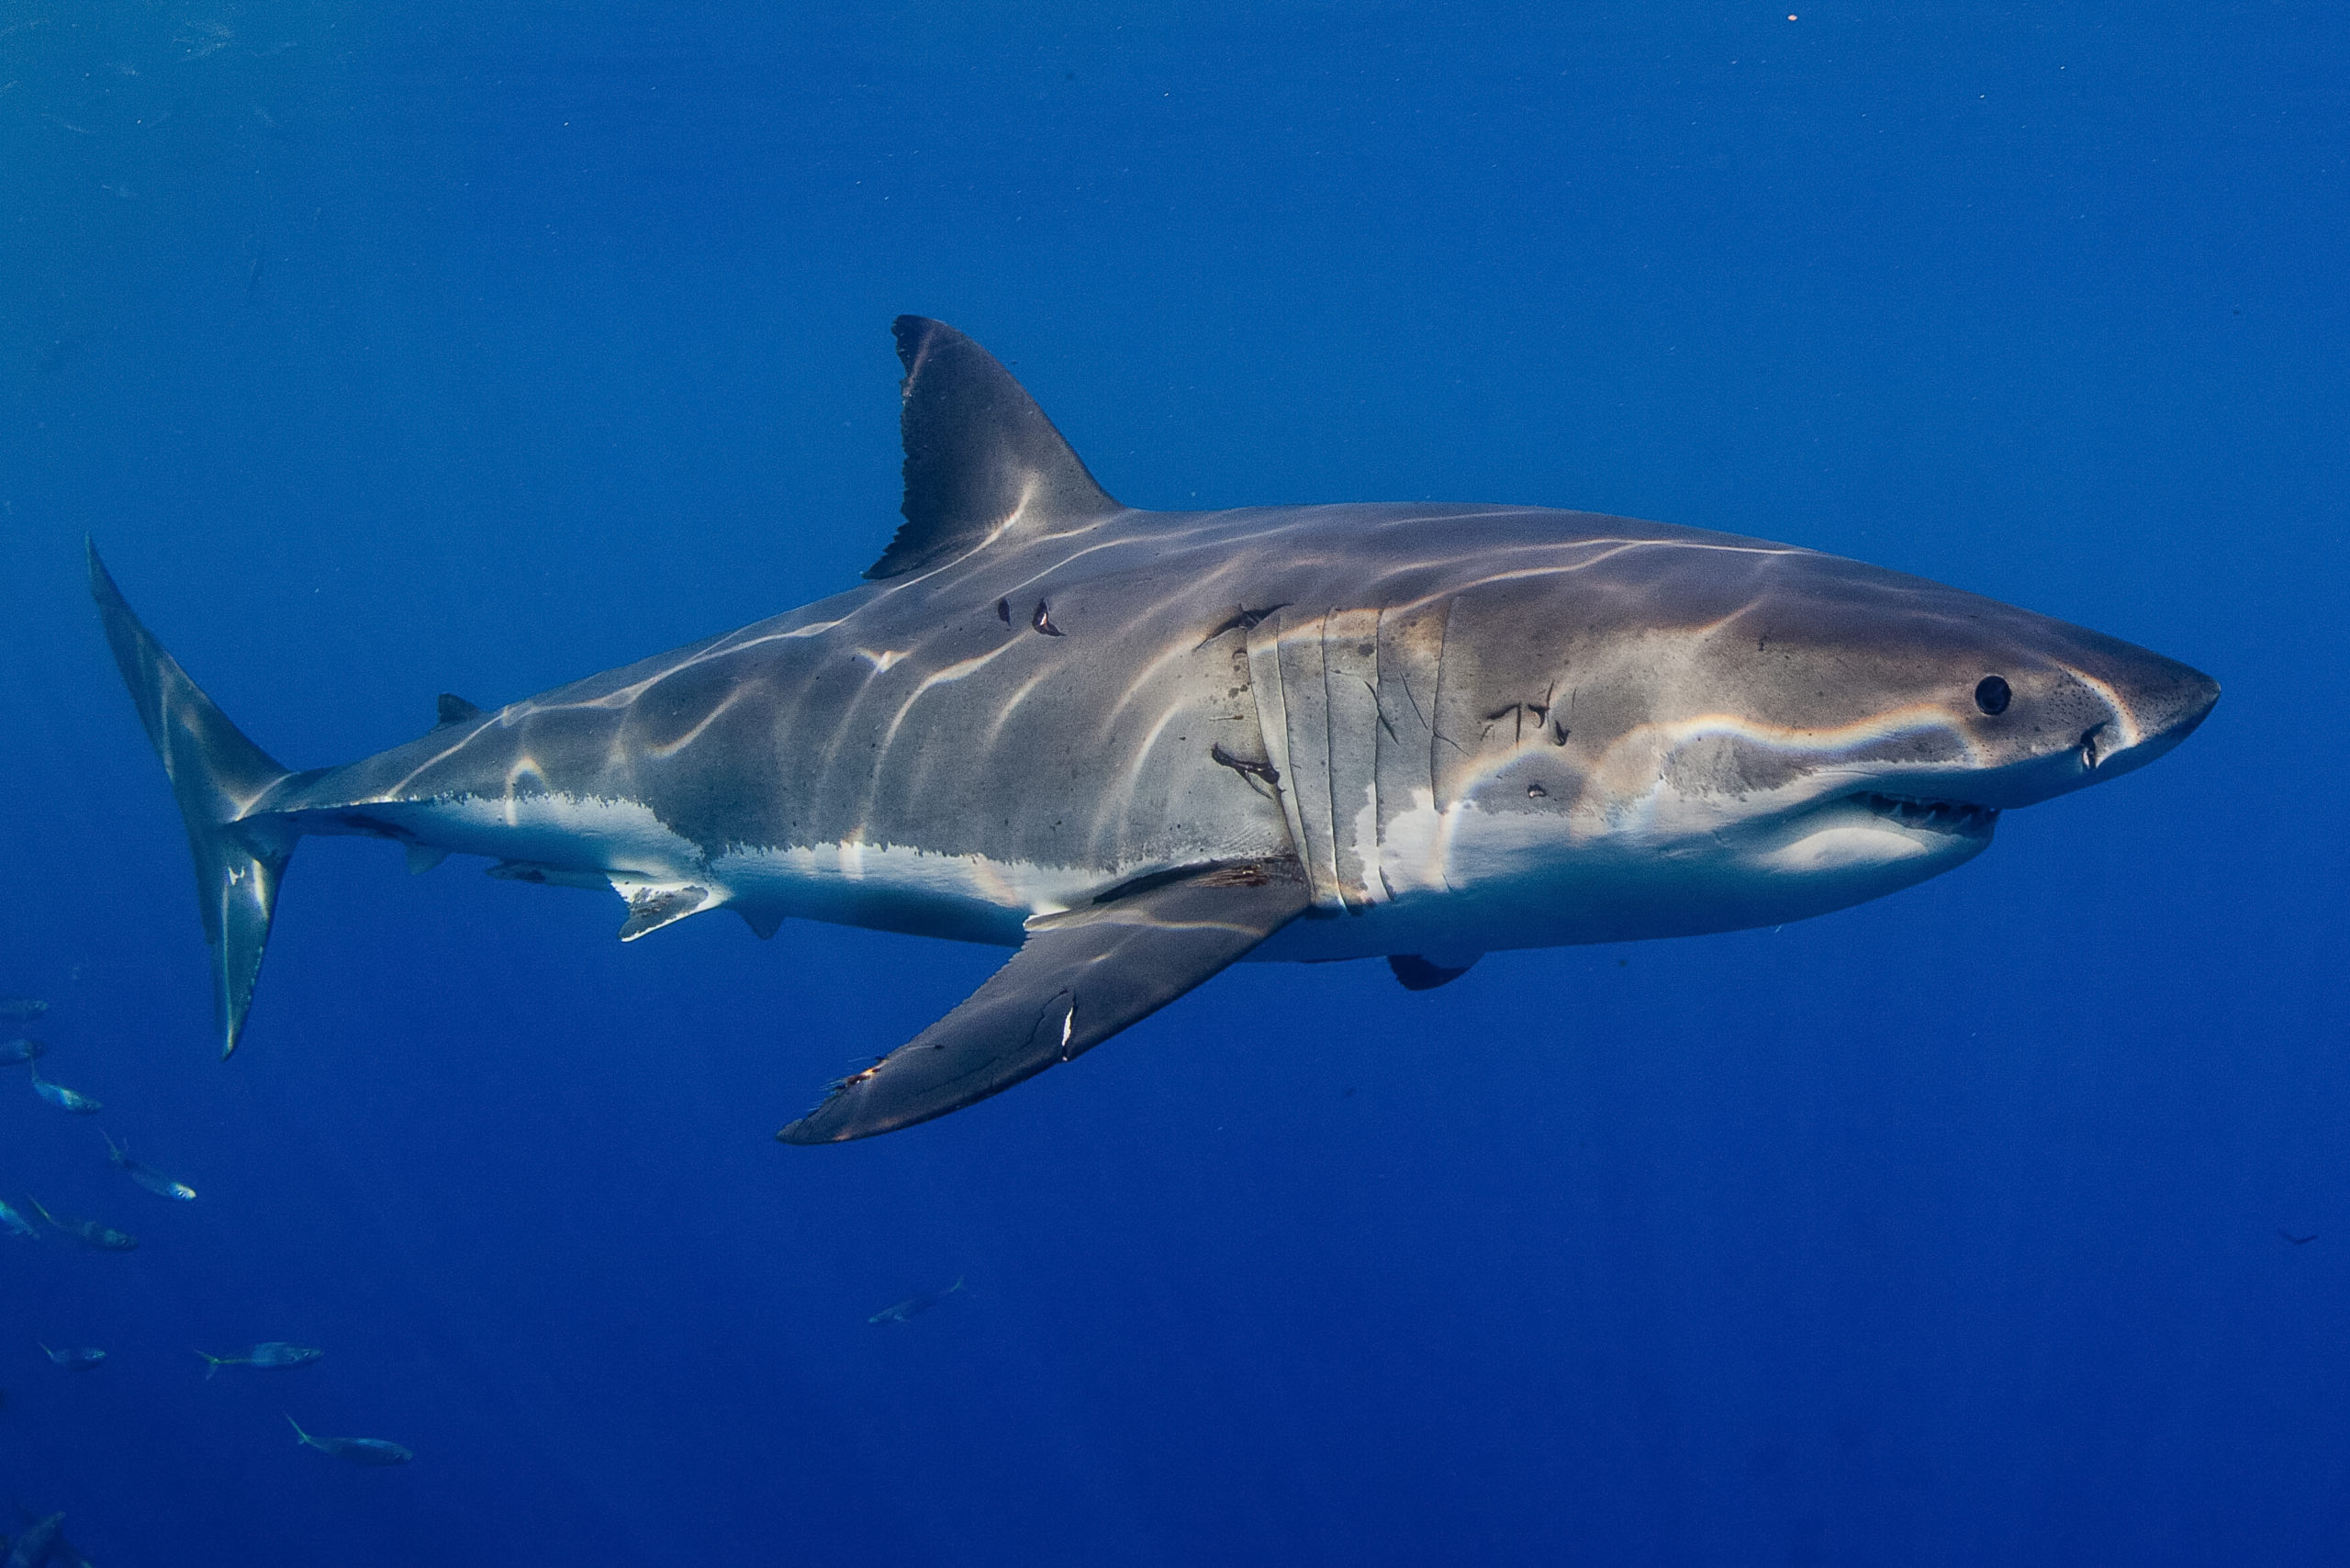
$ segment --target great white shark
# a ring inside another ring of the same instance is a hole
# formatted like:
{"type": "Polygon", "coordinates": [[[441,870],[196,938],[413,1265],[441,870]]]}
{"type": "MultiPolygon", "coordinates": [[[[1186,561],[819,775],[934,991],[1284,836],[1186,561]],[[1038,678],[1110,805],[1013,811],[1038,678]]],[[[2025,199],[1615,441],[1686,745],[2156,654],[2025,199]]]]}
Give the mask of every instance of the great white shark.
{"type": "Polygon", "coordinates": [[[417,740],[338,768],[287,770],[239,733],[133,614],[93,548],[90,580],[108,640],[179,802],[196,862],[224,1057],[241,1036],[288,856],[304,834],[364,834],[399,842],[419,869],[451,853],[489,857],[493,876],[617,890],[630,940],[700,912],[731,908],[764,937],[788,916],[1000,945],[1016,951],[972,996],[912,1040],[844,1080],[778,1136],[793,1144],[849,1140],[946,1114],[1091,1048],[1240,959],[1311,962],[1384,956],[1406,987],[1444,984],[1487,951],[1692,935],[1786,923],[1873,900],[1953,868],[1988,847],[1999,814],[2132,771],[2181,742],[2218,700],[2210,677],[2126,642],[1918,577],[1783,543],[1584,512],[1503,505],[1350,504],[1153,512],[1113,500],[1024,389],[977,343],[937,320],[898,319],[905,520],[862,586],[756,624],[488,711],[443,695],[435,727],[417,740]]]}

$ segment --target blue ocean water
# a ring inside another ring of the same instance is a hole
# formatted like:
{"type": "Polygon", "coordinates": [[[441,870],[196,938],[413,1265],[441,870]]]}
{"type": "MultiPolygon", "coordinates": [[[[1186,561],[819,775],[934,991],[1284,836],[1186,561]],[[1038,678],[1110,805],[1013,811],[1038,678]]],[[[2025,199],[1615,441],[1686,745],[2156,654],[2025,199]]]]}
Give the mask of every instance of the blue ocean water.
{"type": "Polygon", "coordinates": [[[134,1254],[0,1240],[0,1506],[50,1513],[102,1564],[940,1563],[2318,1563],[2350,1559],[2350,1067],[2343,1024],[2350,249],[2350,22],[2328,6],[915,6],[883,8],[0,0],[0,991],[50,999],[48,1074],[106,1103],[95,1123],[202,1195],[170,1205],[109,1170],[96,1128],[0,1080],[0,1192],[138,1232],[134,1254]],[[1984,859],[1899,896],[1776,932],[1490,957],[1452,987],[1406,995],[1379,964],[1237,968],[1079,1063],[929,1126],[839,1148],[772,1142],[831,1077],[913,1035],[989,973],[994,951],[793,922],[764,945],[734,920],[692,921],[622,948],[610,897],[403,868],[387,845],[313,839],[293,867],[246,1046],[220,1065],[181,826],[89,610],[79,550],[94,535],[140,611],[232,717],[291,767],[339,764],[420,734],[440,690],[499,702],[847,587],[898,522],[894,313],[950,319],[1010,362],[1114,494],[1144,507],[1419,498],[1570,505],[1796,542],[1919,573],[2121,635],[2213,672],[2228,695],[2195,739],[2143,773],[2009,816],[1984,859]],[[285,1419],[410,1445],[413,1465],[357,1469],[297,1446],[285,1419]],[[316,1367],[205,1376],[196,1358],[272,1338],[325,1349],[316,1367]],[[867,1317],[961,1277],[966,1287],[903,1326],[867,1317]],[[53,1368],[36,1342],[105,1347],[95,1371],[53,1368]]]}

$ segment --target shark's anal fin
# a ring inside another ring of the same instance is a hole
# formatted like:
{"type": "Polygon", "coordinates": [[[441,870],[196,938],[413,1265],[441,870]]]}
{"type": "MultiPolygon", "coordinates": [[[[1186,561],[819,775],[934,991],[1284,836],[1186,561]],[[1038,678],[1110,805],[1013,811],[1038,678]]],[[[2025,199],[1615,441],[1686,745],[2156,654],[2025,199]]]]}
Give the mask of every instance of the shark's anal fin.
{"type": "Polygon", "coordinates": [[[1108,901],[1032,922],[1026,944],[969,999],[878,1063],[836,1084],[823,1103],[778,1135],[784,1142],[812,1144],[850,1140],[923,1122],[983,1099],[1096,1046],[1216,974],[1307,909],[1310,892],[1297,863],[1285,859],[1229,864],[1156,880],[1108,901]]]}
{"type": "Polygon", "coordinates": [[[485,711],[478,706],[452,693],[442,692],[436,697],[437,727],[480,718],[485,711]]]}
{"type": "Polygon", "coordinates": [[[1417,955],[1390,955],[1386,960],[1397,981],[1406,990],[1416,991],[1437,989],[1460,978],[1477,960],[1476,954],[1439,961],[1417,955]]]}
{"type": "Polygon", "coordinates": [[[1036,532],[1121,510],[1020,384],[975,342],[944,322],[903,315],[892,326],[904,372],[901,409],[905,521],[866,577],[877,580],[938,566],[981,547],[1008,531],[1036,532]]]}

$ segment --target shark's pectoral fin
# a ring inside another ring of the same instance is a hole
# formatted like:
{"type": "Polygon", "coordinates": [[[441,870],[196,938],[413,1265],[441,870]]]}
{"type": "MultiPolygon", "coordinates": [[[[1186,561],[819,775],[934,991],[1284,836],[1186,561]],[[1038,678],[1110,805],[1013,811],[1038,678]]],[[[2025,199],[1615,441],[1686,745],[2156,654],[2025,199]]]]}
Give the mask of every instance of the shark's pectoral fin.
{"type": "Polygon", "coordinates": [[[823,1103],[778,1134],[783,1141],[804,1144],[846,1141],[929,1120],[995,1093],[1094,1047],[1221,971],[1306,909],[1310,892],[1296,861],[1283,859],[1232,864],[1192,871],[1033,923],[1023,947],[966,1002],[880,1062],[835,1084],[823,1103]]]}

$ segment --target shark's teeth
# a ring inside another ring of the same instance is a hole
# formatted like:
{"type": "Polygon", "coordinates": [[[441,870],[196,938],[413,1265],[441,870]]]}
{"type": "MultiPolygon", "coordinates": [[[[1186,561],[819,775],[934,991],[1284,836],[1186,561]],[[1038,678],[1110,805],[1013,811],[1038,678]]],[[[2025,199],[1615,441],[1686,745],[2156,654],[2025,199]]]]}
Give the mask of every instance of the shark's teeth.
{"type": "Polygon", "coordinates": [[[1975,836],[1989,834],[2000,815],[1997,809],[1953,801],[1919,800],[1871,792],[1857,798],[1871,812],[1908,827],[1975,836]]]}

